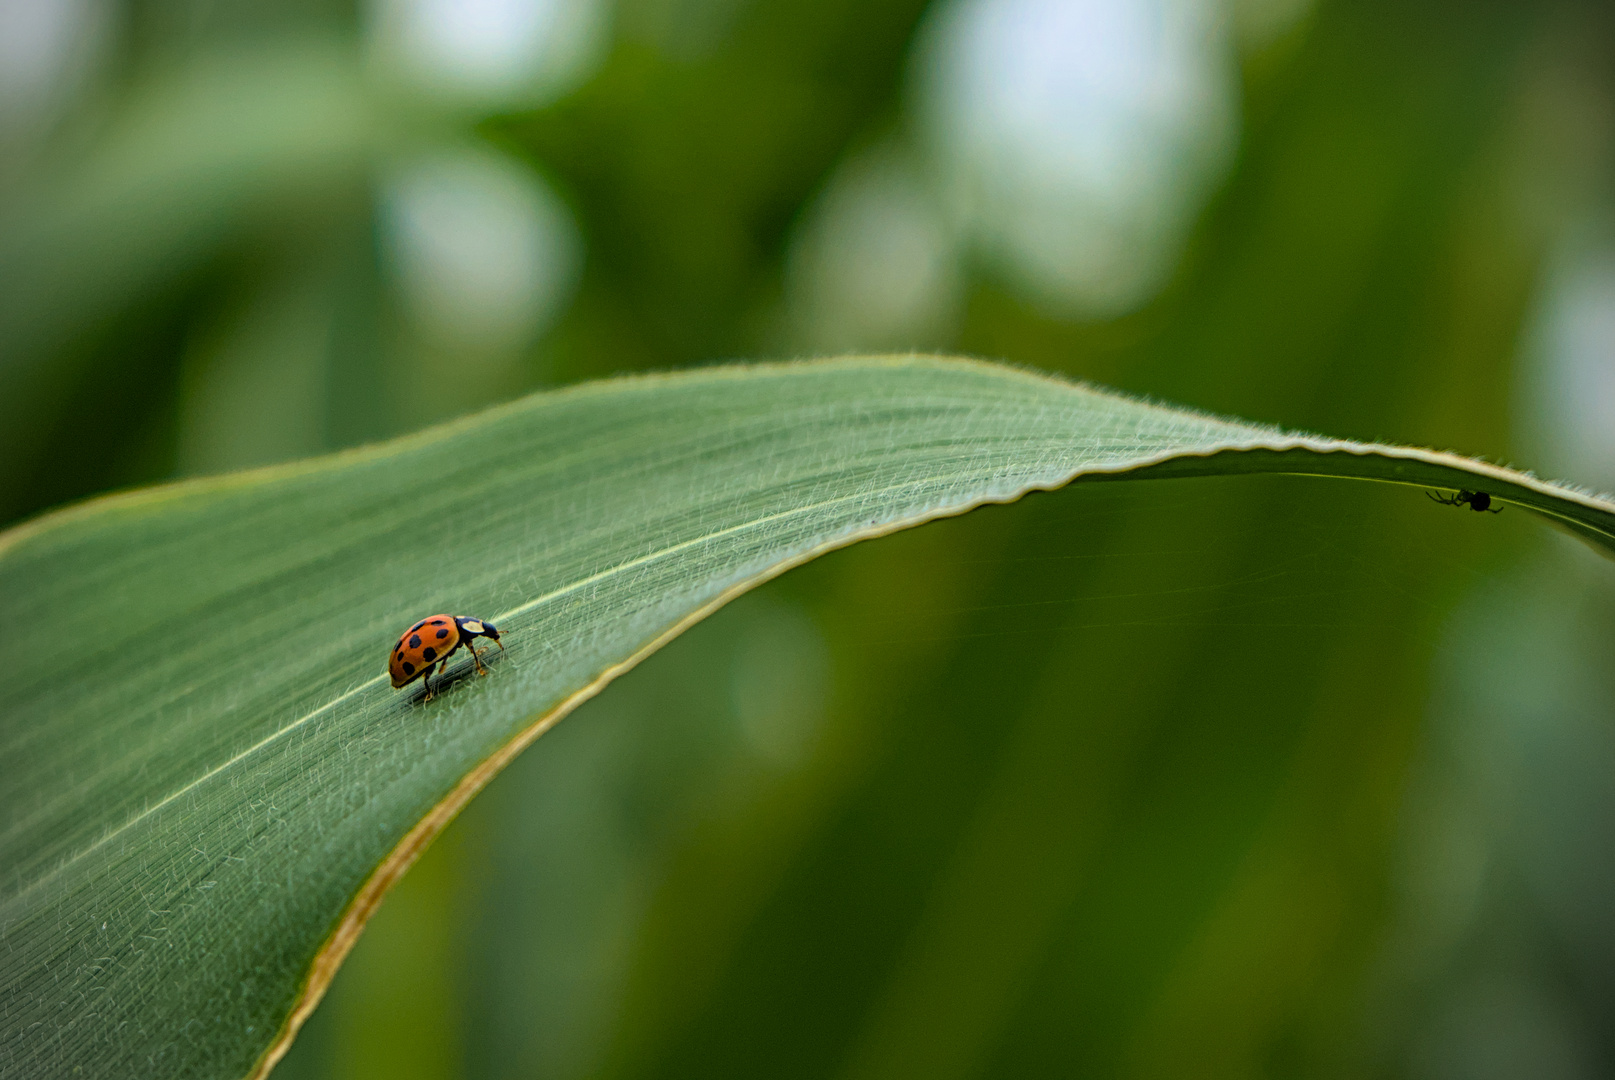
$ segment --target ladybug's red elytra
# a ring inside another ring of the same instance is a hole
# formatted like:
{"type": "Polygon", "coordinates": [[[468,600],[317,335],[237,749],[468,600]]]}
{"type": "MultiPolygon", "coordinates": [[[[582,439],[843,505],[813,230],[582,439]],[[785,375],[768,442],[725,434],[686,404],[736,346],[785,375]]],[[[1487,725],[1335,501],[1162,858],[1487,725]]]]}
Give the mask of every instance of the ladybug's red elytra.
{"type": "Polygon", "coordinates": [[[420,677],[427,691],[423,700],[431,700],[434,694],[430,677],[435,666],[439,675],[446,669],[450,655],[463,645],[470,651],[478,674],[487,673],[473,640],[478,637],[488,637],[503,650],[500,634],[496,627],[477,618],[439,614],[421,620],[403,633],[390,654],[389,671],[393,687],[402,688],[420,677]]]}

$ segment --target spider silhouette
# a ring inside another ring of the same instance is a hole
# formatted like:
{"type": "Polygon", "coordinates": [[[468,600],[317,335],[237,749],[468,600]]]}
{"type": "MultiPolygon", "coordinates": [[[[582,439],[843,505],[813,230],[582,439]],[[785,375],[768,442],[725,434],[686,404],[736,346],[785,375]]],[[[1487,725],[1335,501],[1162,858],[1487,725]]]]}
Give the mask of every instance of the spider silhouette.
{"type": "Polygon", "coordinates": [[[1502,507],[1495,508],[1491,506],[1492,498],[1487,492],[1479,491],[1459,490],[1456,495],[1444,497],[1427,491],[1427,496],[1441,504],[1455,506],[1468,505],[1471,510],[1478,512],[1502,513],[1502,507]]]}

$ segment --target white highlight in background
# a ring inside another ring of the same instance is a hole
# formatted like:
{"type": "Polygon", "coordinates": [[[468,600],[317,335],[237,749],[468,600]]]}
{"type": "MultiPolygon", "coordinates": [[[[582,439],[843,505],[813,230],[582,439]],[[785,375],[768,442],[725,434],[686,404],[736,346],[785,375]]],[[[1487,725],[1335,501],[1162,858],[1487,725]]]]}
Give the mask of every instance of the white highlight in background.
{"type": "Polygon", "coordinates": [[[96,59],[103,54],[110,38],[111,20],[107,4],[98,0],[0,0],[0,132],[28,127],[51,115],[96,59]]]}
{"type": "Polygon", "coordinates": [[[1055,314],[1108,317],[1135,308],[1156,293],[1170,273],[1194,219],[1230,164],[1238,130],[1235,61],[1220,5],[1211,0],[945,0],[923,28],[917,54],[917,108],[924,133],[940,165],[951,208],[972,235],[979,253],[1015,290],[1055,314]]]}
{"type": "Polygon", "coordinates": [[[542,332],[560,312],[576,284],[582,250],[581,238],[567,208],[536,173],[516,161],[491,152],[470,149],[444,152],[403,165],[383,180],[381,191],[381,222],[384,247],[409,314],[430,335],[444,342],[493,349],[521,347],[542,332]]]}
{"type": "Polygon", "coordinates": [[[530,105],[562,94],[584,80],[604,57],[610,12],[604,0],[372,0],[369,29],[372,48],[378,59],[410,81],[445,95],[495,103],[514,102],[530,105]]]}
{"type": "Polygon", "coordinates": [[[1594,226],[1578,232],[1581,237],[1600,237],[1605,243],[1584,243],[1562,255],[1545,282],[1543,298],[1530,330],[1535,415],[1528,427],[1541,440],[1547,467],[1557,474],[1575,477],[1606,490],[1615,489],[1615,243],[1607,242],[1613,229],[1594,226]]]}
{"type": "Polygon", "coordinates": [[[785,293],[792,340],[813,349],[834,350],[920,349],[944,347],[951,340],[962,290],[954,237],[936,200],[901,147],[889,146],[853,157],[837,168],[823,192],[811,203],[796,228],[785,265],[785,293]]]}

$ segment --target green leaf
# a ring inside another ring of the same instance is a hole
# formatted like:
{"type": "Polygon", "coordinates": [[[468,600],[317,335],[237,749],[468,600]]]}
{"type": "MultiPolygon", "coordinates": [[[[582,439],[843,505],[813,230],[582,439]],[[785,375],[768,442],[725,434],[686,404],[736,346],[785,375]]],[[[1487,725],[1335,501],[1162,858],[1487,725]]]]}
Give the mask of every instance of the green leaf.
{"type": "Polygon", "coordinates": [[[1502,504],[1531,508],[1615,553],[1615,502],[1446,453],[1301,436],[1144,403],[1010,368],[938,358],[876,358],[737,368],[607,382],[548,393],[404,440],[315,461],[107,498],[49,516],[0,537],[0,599],[20,648],[1,720],[0,1075],[236,1076],[266,1071],[283,1051],[387,888],[466,801],[535,737],[621,672],[738,593],[832,548],[1072,481],[1273,472],[1365,478],[1436,488],[1485,490],[1502,504]],[[480,616],[499,624],[507,649],[478,680],[462,658],[438,700],[389,687],[383,655],[403,626],[437,611],[480,616]]]}

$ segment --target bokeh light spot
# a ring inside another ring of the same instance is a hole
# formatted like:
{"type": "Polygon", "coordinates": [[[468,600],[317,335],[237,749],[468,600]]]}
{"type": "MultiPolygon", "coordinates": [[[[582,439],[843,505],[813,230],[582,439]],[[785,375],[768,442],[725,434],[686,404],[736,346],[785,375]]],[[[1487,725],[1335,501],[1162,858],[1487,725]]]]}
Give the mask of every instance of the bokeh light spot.
{"type": "Polygon", "coordinates": [[[902,151],[891,147],[856,156],[841,165],[799,223],[787,259],[785,283],[792,339],[810,348],[831,350],[940,347],[951,339],[961,288],[954,238],[935,197],[902,151]]]}
{"type": "Polygon", "coordinates": [[[382,56],[411,80],[439,93],[482,100],[518,98],[528,103],[566,92],[592,71],[604,52],[609,11],[602,0],[376,0],[372,8],[371,35],[382,56]]]}
{"type": "Polygon", "coordinates": [[[1615,244],[1584,245],[1563,256],[1547,279],[1532,333],[1532,347],[1538,367],[1535,424],[1552,467],[1565,475],[1574,475],[1607,488],[1615,487],[1615,244]]]}
{"type": "Polygon", "coordinates": [[[1237,100],[1232,53],[1219,8],[1209,0],[950,0],[936,8],[918,43],[917,102],[923,129],[938,160],[952,207],[969,229],[984,259],[1018,291],[1049,310],[1071,316],[1111,316],[1138,306],[1161,288],[1195,216],[1231,159],[1237,131],[1237,100]]]}
{"type": "Polygon", "coordinates": [[[444,342],[491,348],[513,348],[533,339],[558,313],[573,290],[581,257],[581,241],[568,209],[537,175],[514,161],[486,151],[447,151],[403,165],[384,180],[382,187],[382,228],[384,245],[408,312],[426,333],[444,342]]]}

